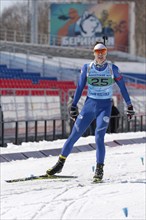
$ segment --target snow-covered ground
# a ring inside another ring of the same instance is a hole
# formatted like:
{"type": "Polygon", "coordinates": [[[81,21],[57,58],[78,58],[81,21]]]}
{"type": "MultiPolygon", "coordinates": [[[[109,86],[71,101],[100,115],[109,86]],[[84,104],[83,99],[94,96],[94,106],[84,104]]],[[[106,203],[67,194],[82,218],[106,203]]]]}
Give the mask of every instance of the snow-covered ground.
{"type": "MultiPolygon", "coordinates": [[[[1,163],[1,199],[0,220],[71,220],[89,219],[98,220],[122,220],[126,219],[133,220],[144,220],[146,215],[145,211],[146,199],[145,190],[146,192],[145,153],[146,148],[145,144],[134,144],[115,147],[106,147],[106,156],[104,172],[104,183],[98,184],[92,184],[92,178],[94,174],[93,167],[95,164],[95,151],[70,154],[65,164],[62,175],[73,175],[78,177],[74,179],[38,180],[14,183],[5,183],[6,179],[25,177],[27,176],[44,174],[47,169],[56,163],[58,158],[52,156],[45,158],[35,159],[31,158],[27,160],[16,161],[1,163]],[[128,212],[127,217],[124,211],[124,207],[128,212]]],[[[1,153],[7,153],[27,151],[53,148],[62,146],[65,140],[58,140],[52,142],[24,143],[20,146],[16,146],[9,144],[7,148],[1,149],[1,153]]],[[[144,137],[146,132],[137,132],[135,133],[113,134],[106,134],[105,140],[108,141],[123,139],[144,137]]],[[[81,145],[94,142],[94,137],[88,137],[80,139],[75,145],[81,145]]]]}

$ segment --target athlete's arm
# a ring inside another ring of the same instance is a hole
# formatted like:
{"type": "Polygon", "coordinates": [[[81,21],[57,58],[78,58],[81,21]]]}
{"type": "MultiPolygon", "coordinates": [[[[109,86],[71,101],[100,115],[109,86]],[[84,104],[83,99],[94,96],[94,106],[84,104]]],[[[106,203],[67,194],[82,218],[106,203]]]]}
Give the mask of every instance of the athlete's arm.
{"type": "Polygon", "coordinates": [[[78,82],[77,87],[75,92],[73,101],[72,105],[75,106],[76,106],[80,98],[82,93],[87,81],[87,64],[86,64],[82,67],[80,77],[78,82]]]}
{"type": "Polygon", "coordinates": [[[131,105],[131,101],[126,87],[125,84],[123,77],[120,72],[118,67],[115,65],[113,65],[112,70],[113,68],[114,79],[120,89],[122,95],[127,105],[127,106],[131,105]]]}

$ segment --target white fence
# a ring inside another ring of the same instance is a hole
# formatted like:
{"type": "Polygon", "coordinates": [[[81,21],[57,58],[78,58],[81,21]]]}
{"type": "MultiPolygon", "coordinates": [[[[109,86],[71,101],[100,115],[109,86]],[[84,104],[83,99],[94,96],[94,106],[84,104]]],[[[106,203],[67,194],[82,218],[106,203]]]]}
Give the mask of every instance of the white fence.
{"type": "Polygon", "coordinates": [[[9,96],[5,95],[7,96],[1,96],[1,108],[3,113],[3,117],[4,121],[10,121],[17,120],[15,121],[24,120],[35,120],[40,119],[38,120],[45,119],[54,119],[61,118],[61,103],[60,96],[54,96],[56,95],[48,96],[12,96],[14,95],[9,96]]]}

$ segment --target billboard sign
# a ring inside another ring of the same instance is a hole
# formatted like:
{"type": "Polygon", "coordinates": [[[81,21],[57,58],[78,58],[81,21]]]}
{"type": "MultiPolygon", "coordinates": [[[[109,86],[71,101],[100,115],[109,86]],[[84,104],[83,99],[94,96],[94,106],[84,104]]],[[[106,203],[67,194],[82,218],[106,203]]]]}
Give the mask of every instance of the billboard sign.
{"type": "Polygon", "coordinates": [[[49,22],[50,41],[50,45],[73,46],[78,46],[87,48],[94,44],[96,40],[101,40],[104,35],[108,36],[108,47],[115,48],[116,46],[120,46],[124,48],[128,46],[128,28],[129,24],[128,13],[129,4],[115,4],[111,3],[93,4],[85,4],[75,3],[67,4],[63,3],[59,4],[54,4],[54,3],[50,5],[49,22]]]}

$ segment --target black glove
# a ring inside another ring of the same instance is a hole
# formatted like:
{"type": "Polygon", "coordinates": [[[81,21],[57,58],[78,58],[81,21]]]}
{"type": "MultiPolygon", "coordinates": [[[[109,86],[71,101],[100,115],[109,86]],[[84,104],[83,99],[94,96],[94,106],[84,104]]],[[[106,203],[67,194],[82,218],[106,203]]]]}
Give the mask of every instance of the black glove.
{"type": "Polygon", "coordinates": [[[75,121],[79,113],[78,111],[78,107],[76,106],[71,106],[69,113],[70,114],[70,118],[74,120],[75,121]]]}
{"type": "Polygon", "coordinates": [[[132,118],[135,113],[133,109],[133,106],[131,105],[130,104],[127,108],[127,113],[128,121],[132,119],[132,118]]]}

